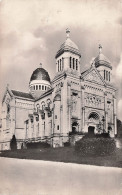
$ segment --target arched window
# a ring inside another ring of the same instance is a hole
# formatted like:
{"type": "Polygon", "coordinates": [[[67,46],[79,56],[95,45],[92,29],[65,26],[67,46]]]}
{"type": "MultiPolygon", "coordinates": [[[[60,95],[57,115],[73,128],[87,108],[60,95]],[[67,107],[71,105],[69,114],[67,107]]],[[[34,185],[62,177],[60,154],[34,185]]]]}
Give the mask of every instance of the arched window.
{"type": "Polygon", "coordinates": [[[34,86],[34,91],[35,89],[35,84],[34,86]]]}
{"type": "Polygon", "coordinates": [[[108,71],[106,71],[106,82],[108,79],[108,71]]]}
{"type": "Polygon", "coordinates": [[[45,85],[45,89],[46,91],[46,87],[45,85]]]}
{"type": "Polygon", "coordinates": [[[42,90],[44,90],[44,85],[42,85],[42,90]]]}
{"type": "Polygon", "coordinates": [[[104,69],[104,79],[105,81],[106,72],[104,69]]]}
{"type": "Polygon", "coordinates": [[[44,136],[45,134],[45,121],[44,123],[44,136]]]}
{"type": "Polygon", "coordinates": [[[70,68],[72,68],[72,57],[70,57],[70,68]]]}
{"type": "Polygon", "coordinates": [[[39,90],[41,90],[41,85],[39,85],[39,90]]]}
{"type": "Polygon", "coordinates": [[[62,62],[60,58],[60,72],[62,68],[61,65],[62,67],[62,62]]]}
{"type": "Polygon", "coordinates": [[[62,56],[62,69],[63,71],[64,63],[64,58],[62,56]]]}
{"type": "Polygon", "coordinates": [[[91,112],[88,118],[88,119],[93,120],[99,120],[99,116],[96,112],[92,112],[92,114],[91,112]]]}
{"type": "Polygon", "coordinates": [[[76,59],[76,70],[78,70],[78,59],[76,59]]]}
{"type": "Polygon", "coordinates": [[[73,58],[73,69],[75,69],[75,58],[73,58]]]}
{"type": "Polygon", "coordinates": [[[8,103],[7,108],[7,114],[11,113],[10,112],[10,105],[8,103]]]}
{"type": "Polygon", "coordinates": [[[109,82],[110,80],[110,71],[109,73],[109,82]]]}
{"type": "Polygon", "coordinates": [[[36,85],[36,90],[38,90],[38,85],[36,85]]]}
{"type": "Polygon", "coordinates": [[[58,73],[59,71],[59,59],[58,61],[58,73]]]}
{"type": "Polygon", "coordinates": [[[36,105],[37,113],[40,108],[40,105],[38,104],[36,105]]]}

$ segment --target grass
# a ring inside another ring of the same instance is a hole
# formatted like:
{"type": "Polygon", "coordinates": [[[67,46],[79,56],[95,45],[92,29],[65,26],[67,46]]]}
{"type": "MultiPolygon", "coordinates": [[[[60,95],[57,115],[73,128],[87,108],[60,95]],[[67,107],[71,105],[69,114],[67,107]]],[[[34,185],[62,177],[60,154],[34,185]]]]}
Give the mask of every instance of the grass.
{"type": "MultiPolygon", "coordinates": [[[[115,154],[110,155],[106,156],[83,156],[76,152],[74,147],[63,147],[61,148],[51,148],[33,149],[24,150],[10,151],[4,151],[0,153],[0,156],[3,157],[13,158],[26,159],[42,160],[49,161],[63,162],[68,163],[68,162],[72,163],[83,164],[96,165],[100,166],[113,167],[122,167],[122,148],[118,149],[117,147],[115,154]]],[[[122,139],[121,142],[122,144],[122,139]]]]}

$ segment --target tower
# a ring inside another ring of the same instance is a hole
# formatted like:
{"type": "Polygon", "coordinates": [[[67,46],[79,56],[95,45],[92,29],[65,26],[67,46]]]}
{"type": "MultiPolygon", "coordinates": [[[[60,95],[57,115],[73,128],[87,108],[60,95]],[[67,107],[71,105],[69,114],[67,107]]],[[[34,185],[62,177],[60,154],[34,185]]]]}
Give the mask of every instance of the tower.
{"type": "Polygon", "coordinates": [[[111,72],[112,68],[111,63],[107,58],[107,57],[104,56],[102,52],[102,47],[103,46],[99,45],[99,55],[95,58],[94,62],[95,60],[95,66],[98,70],[102,77],[104,78],[105,82],[110,83],[112,79],[112,75],[111,72]]]}
{"type": "Polygon", "coordinates": [[[79,75],[80,75],[80,61],[81,55],[79,50],[77,46],[70,38],[70,31],[67,27],[66,32],[66,39],[64,43],[62,44],[61,44],[60,48],[57,52],[55,57],[56,59],[56,73],[59,75],[64,72],[68,72],[72,74],[79,75]]]}
{"type": "Polygon", "coordinates": [[[56,73],[55,77],[52,82],[53,89],[53,93],[54,111],[53,109],[54,115],[53,120],[54,127],[53,127],[55,134],[52,141],[56,142],[56,138],[57,140],[59,135],[59,139],[63,139],[59,141],[66,142],[67,142],[69,138],[69,134],[72,130],[72,125],[74,122],[78,124],[77,122],[79,119],[81,115],[80,110],[81,112],[80,106],[78,108],[79,103],[80,105],[80,97],[79,99],[80,93],[80,72],[81,74],[80,61],[81,55],[79,50],[77,46],[70,38],[70,30],[66,28],[66,39],[64,43],[62,44],[57,52],[55,57],[56,61],[56,73]],[[72,113],[72,110],[72,102],[74,102],[74,109],[72,113]]]}

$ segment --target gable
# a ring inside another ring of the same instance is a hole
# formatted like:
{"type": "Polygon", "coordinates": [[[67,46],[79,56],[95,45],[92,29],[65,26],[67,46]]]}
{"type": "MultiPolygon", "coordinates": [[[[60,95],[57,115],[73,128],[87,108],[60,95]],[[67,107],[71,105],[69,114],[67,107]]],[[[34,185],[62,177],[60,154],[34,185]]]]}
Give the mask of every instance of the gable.
{"type": "Polygon", "coordinates": [[[88,71],[86,71],[86,75],[85,73],[82,78],[85,80],[83,81],[87,81],[95,83],[102,85],[105,85],[105,83],[102,77],[96,69],[91,69],[88,71]]]}
{"type": "Polygon", "coordinates": [[[2,103],[5,102],[7,104],[11,101],[12,95],[11,91],[7,88],[4,94],[3,98],[2,103]]]}

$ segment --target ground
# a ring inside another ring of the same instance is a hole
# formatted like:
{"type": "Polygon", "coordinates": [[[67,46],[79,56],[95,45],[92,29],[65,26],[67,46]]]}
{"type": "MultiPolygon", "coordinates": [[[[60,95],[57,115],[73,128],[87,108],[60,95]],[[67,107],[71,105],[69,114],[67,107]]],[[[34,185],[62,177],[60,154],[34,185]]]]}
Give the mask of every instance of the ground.
{"type": "Polygon", "coordinates": [[[83,165],[68,163],[55,162],[43,161],[37,160],[39,161],[32,160],[18,159],[4,158],[0,158],[0,195],[76,195],[74,194],[81,195],[122,195],[122,170],[119,168],[107,167],[103,167],[87,165],[83,165]]]}
{"type": "Polygon", "coordinates": [[[63,162],[68,163],[68,162],[72,163],[83,164],[96,165],[110,167],[122,167],[122,139],[117,139],[116,146],[117,144],[116,153],[114,154],[112,154],[108,156],[93,156],[95,157],[89,156],[82,156],[78,153],[75,151],[74,147],[70,147],[54,148],[47,148],[26,150],[8,151],[2,152],[0,155],[2,157],[18,158],[23,159],[30,159],[39,160],[52,161],[63,162]]]}

